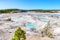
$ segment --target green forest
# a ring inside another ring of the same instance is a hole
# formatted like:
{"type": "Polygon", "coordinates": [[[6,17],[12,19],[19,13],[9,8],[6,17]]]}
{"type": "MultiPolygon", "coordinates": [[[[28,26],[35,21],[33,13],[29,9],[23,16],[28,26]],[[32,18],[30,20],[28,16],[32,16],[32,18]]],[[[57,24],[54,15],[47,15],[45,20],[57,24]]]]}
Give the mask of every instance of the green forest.
{"type": "Polygon", "coordinates": [[[23,12],[38,12],[47,13],[45,12],[52,13],[56,13],[60,12],[60,10],[43,10],[41,9],[37,10],[39,9],[31,10],[27,10],[15,9],[2,9],[1,11],[0,9],[0,13],[12,13],[10,12],[14,13],[23,12]]]}
{"type": "Polygon", "coordinates": [[[21,11],[18,9],[2,9],[4,10],[0,10],[0,13],[9,13],[15,11],[21,11]]]}

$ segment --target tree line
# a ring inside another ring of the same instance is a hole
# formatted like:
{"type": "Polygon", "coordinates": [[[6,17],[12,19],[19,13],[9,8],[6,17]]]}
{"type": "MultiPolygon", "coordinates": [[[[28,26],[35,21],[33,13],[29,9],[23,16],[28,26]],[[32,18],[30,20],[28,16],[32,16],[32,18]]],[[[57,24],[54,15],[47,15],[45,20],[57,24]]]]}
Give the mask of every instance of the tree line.
{"type": "Polygon", "coordinates": [[[0,10],[0,13],[9,13],[13,12],[11,13],[23,12],[29,12],[27,11],[32,12],[38,12],[47,13],[45,12],[52,13],[56,13],[60,11],[60,10],[44,10],[40,9],[32,10],[27,10],[15,9],[2,9],[4,10],[0,10]]]}

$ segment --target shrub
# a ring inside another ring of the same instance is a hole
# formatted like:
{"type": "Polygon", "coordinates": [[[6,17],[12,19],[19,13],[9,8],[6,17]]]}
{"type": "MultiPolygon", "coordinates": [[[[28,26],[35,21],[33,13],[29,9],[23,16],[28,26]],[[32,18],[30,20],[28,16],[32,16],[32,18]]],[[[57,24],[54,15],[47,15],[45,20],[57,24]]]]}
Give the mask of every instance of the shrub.
{"type": "Polygon", "coordinates": [[[22,40],[20,39],[25,40],[26,40],[25,31],[23,31],[19,26],[18,29],[15,31],[14,36],[12,39],[13,40],[22,40]]]}
{"type": "Polygon", "coordinates": [[[10,18],[5,21],[11,21],[11,18],[10,18]]]}
{"type": "Polygon", "coordinates": [[[51,38],[53,37],[52,33],[48,33],[47,35],[50,39],[51,38]]]}

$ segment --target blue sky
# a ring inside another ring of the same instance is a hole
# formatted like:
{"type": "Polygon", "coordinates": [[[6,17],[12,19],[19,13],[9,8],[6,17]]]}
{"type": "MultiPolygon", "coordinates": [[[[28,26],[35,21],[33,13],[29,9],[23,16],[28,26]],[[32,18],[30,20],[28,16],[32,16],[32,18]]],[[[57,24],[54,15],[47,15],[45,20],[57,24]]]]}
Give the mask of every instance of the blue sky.
{"type": "Polygon", "coordinates": [[[25,9],[29,9],[27,10],[32,9],[60,9],[60,0],[0,0],[0,9],[2,9],[12,8],[25,9]]]}

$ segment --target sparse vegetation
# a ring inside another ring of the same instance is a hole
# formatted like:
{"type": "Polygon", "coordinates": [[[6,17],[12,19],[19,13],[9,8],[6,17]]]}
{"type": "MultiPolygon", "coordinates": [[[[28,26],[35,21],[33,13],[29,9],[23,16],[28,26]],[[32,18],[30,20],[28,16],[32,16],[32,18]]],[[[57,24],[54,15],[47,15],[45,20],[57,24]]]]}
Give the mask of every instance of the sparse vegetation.
{"type": "Polygon", "coordinates": [[[53,36],[50,30],[51,28],[50,21],[49,21],[47,26],[46,26],[42,32],[42,36],[46,36],[45,35],[49,37],[50,38],[54,37],[53,36]]]}
{"type": "Polygon", "coordinates": [[[19,26],[18,28],[15,32],[13,37],[12,40],[26,40],[25,31],[23,31],[19,26]]]}
{"type": "Polygon", "coordinates": [[[10,18],[5,21],[11,21],[11,18],[10,18]]]}
{"type": "Polygon", "coordinates": [[[51,38],[53,37],[52,33],[48,33],[47,35],[50,39],[51,38]]]}

